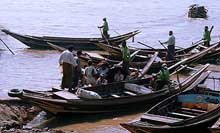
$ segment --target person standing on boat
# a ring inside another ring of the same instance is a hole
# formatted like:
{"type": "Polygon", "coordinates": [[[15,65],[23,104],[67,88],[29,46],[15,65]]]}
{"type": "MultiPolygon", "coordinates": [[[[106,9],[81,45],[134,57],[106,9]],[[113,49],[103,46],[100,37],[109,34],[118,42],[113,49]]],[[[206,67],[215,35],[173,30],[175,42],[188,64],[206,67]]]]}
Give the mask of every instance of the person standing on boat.
{"type": "Polygon", "coordinates": [[[213,30],[214,26],[212,26],[209,32],[208,27],[209,26],[205,26],[203,35],[204,45],[204,46],[209,47],[210,46],[211,36],[212,28],[213,30]]]}
{"type": "Polygon", "coordinates": [[[126,77],[129,73],[129,67],[130,57],[130,53],[129,49],[126,44],[126,41],[123,41],[122,44],[122,48],[121,49],[123,62],[122,67],[123,72],[125,77],[123,78],[127,78],[126,77]]]}
{"type": "Polygon", "coordinates": [[[109,28],[108,23],[106,19],[107,18],[103,18],[103,23],[104,21],[103,25],[98,27],[98,28],[102,28],[102,36],[104,39],[108,39],[109,37],[109,33],[108,35],[109,28]]]}
{"type": "Polygon", "coordinates": [[[73,66],[76,66],[76,61],[75,63],[74,57],[72,52],[74,48],[73,47],[69,47],[67,50],[63,51],[61,55],[60,54],[59,62],[60,66],[62,66],[63,75],[62,80],[61,87],[62,89],[66,88],[70,89],[72,88],[73,74],[73,66]]]}
{"type": "Polygon", "coordinates": [[[86,80],[87,84],[92,84],[90,85],[95,86],[96,84],[96,80],[95,76],[97,75],[97,71],[93,65],[92,66],[92,62],[90,59],[88,62],[88,67],[85,68],[85,72],[86,80]]]}
{"type": "Polygon", "coordinates": [[[166,64],[162,64],[161,69],[157,77],[156,85],[156,89],[160,90],[161,89],[165,86],[163,85],[169,84],[170,80],[170,74],[166,64]]]}
{"type": "Polygon", "coordinates": [[[82,71],[81,66],[80,59],[79,59],[82,54],[82,52],[83,51],[79,50],[78,49],[77,54],[74,58],[75,62],[76,62],[76,66],[72,66],[74,67],[73,70],[73,90],[76,86],[77,87],[79,80],[80,78],[81,80],[82,75],[82,71]]]}
{"type": "Polygon", "coordinates": [[[175,52],[175,36],[173,35],[173,31],[169,31],[169,39],[165,42],[161,43],[164,44],[168,44],[167,59],[169,61],[174,60],[175,52]]]}

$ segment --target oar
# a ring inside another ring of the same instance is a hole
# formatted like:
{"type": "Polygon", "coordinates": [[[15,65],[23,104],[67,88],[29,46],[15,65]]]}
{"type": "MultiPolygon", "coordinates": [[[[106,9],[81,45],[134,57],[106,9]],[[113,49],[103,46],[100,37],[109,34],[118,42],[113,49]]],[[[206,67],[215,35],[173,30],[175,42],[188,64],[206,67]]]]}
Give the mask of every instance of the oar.
{"type": "Polygon", "coordinates": [[[13,51],[8,47],[4,41],[0,38],[0,40],[7,48],[13,55],[15,55],[13,51]]]}
{"type": "Polygon", "coordinates": [[[163,44],[161,41],[158,42],[166,49],[169,54],[175,58],[176,57],[172,54],[170,52],[163,44]]]}
{"type": "Polygon", "coordinates": [[[142,42],[138,41],[138,43],[151,49],[156,50],[156,49],[142,42]]]}
{"type": "Polygon", "coordinates": [[[100,31],[102,36],[103,36],[105,40],[108,44],[109,46],[110,44],[108,40],[101,30],[101,28],[99,28],[100,31]]]}

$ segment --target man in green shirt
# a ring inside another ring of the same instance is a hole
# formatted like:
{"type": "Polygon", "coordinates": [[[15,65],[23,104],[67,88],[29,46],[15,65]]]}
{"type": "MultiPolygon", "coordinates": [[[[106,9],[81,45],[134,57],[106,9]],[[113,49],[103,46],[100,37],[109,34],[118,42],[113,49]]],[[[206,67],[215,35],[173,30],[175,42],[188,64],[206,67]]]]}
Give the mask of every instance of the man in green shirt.
{"type": "Polygon", "coordinates": [[[124,73],[124,77],[126,77],[129,73],[129,67],[130,57],[130,53],[129,49],[126,44],[126,41],[124,41],[123,43],[122,41],[122,46],[121,50],[122,54],[123,62],[122,68],[124,73]]]}
{"type": "Polygon", "coordinates": [[[161,89],[162,89],[164,85],[169,84],[170,78],[170,74],[166,64],[162,64],[162,67],[160,71],[158,76],[157,77],[156,89],[160,90],[161,89]]]}
{"type": "Polygon", "coordinates": [[[104,23],[103,24],[103,25],[98,27],[98,28],[102,28],[102,35],[104,39],[107,38],[109,38],[109,33],[108,35],[109,28],[108,23],[106,19],[107,18],[103,18],[104,23]]]}
{"type": "Polygon", "coordinates": [[[214,26],[211,27],[210,31],[208,30],[208,26],[205,26],[203,35],[204,45],[205,46],[209,47],[210,45],[211,37],[211,33],[214,26]]]}

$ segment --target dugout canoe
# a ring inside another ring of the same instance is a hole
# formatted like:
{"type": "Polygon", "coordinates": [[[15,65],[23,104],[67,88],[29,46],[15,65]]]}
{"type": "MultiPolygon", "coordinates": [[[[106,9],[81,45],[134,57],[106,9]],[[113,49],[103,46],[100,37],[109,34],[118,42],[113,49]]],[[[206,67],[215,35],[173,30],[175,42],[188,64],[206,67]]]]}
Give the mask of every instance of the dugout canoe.
{"type": "Polygon", "coordinates": [[[121,126],[133,133],[149,133],[147,132],[156,133],[182,133],[195,131],[200,133],[204,133],[208,131],[208,127],[214,123],[220,116],[220,105],[219,107],[220,101],[220,97],[218,93],[213,93],[213,91],[209,90],[203,86],[198,84],[203,82],[208,76],[210,72],[204,73],[192,84],[183,92],[179,93],[168,98],[159,103],[154,106],[141,116],[141,118],[132,122],[126,123],[121,123],[121,126]]]}
{"type": "Polygon", "coordinates": [[[132,109],[138,109],[135,107],[146,107],[147,103],[149,105],[167,97],[177,93],[180,91],[185,89],[193,83],[203,72],[209,65],[206,65],[200,69],[193,74],[189,76],[178,85],[174,85],[173,89],[169,88],[165,88],[160,90],[154,91],[150,89],[149,84],[151,80],[151,77],[143,79],[113,83],[110,84],[91,87],[85,87],[82,89],[96,92],[102,99],[90,99],[79,97],[73,93],[68,92],[63,90],[57,91],[38,92],[27,90],[19,91],[21,90],[11,90],[8,94],[10,96],[17,97],[23,100],[40,107],[46,111],[54,114],[63,113],[89,114],[96,113],[112,112],[116,111],[132,109]],[[149,92],[147,93],[141,93],[133,91],[125,87],[127,83],[132,83],[144,86],[148,88],[149,92]]]}
{"type": "MultiPolygon", "coordinates": [[[[101,38],[79,38],[63,37],[45,36],[40,36],[24,35],[17,33],[11,31],[6,29],[2,29],[1,31],[9,35],[18,40],[29,47],[35,49],[47,49],[52,48],[46,43],[48,42],[53,43],[59,46],[65,47],[66,48],[70,46],[73,46],[76,50],[80,49],[81,50],[99,50],[101,49],[94,44],[94,43],[101,42],[99,41],[106,43],[106,40],[101,38]]],[[[120,44],[120,43],[129,39],[133,37],[141,31],[138,30],[137,30],[117,36],[111,37],[108,40],[109,43],[116,46],[120,44]]]]}

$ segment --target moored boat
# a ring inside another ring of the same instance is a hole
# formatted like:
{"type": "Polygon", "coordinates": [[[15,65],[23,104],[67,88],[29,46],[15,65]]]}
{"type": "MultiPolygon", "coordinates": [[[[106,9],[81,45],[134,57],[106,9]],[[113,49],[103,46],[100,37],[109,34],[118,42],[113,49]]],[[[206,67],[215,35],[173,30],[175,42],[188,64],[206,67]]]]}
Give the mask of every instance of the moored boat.
{"type": "Polygon", "coordinates": [[[156,133],[175,133],[190,132],[195,131],[200,133],[207,132],[209,126],[213,124],[220,116],[220,108],[219,104],[220,102],[220,98],[219,93],[214,92],[203,86],[198,84],[202,83],[208,76],[210,72],[209,72],[204,73],[192,84],[184,91],[170,97],[157,104],[150,109],[142,115],[140,119],[136,121],[125,123],[120,124],[128,130],[133,133],[149,133],[147,132],[156,133]]]}
{"type": "MultiPolygon", "coordinates": [[[[31,48],[38,49],[48,49],[52,48],[46,43],[48,42],[53,43],[60,46],[67,48],[67,47],[72,46],[76,49],[85,50],[99,50],[101,49],[94,44],[94,43],[101,42],[99,41],[107,43],[105,39],[103,41],[103,38],[80,38],[62,37],[44,36],[38,36],[24,35],[16,33],[6,29],[2,29],[2,33],[3,32],[9,35],[23,43],[31,48]]],[[[129,39],[133,37],[140,32],[139,30],[135,30],[135,31],[120,35],[120,36],[111,37],[108,39],[108,43],[109,43],[112,45],[117,45],[124,41],[129,39]]]]}
{"type": "Polygon", "coordinates": [[[180,91],[185,89],[193,83],[204,71],[208,66],[207,64],[193,74],[189,76],[178,85],[166,87],[160,90],[154,90],[150,85],[151,77],[143,79],[137,80],[127,81],[112,83],[105,85],[90,87],[80,88],[87,91],[91,91],[100,97],[98,98],[90,99],[83,97],[77,95],[64,90],[54,91],[39,92],[35,92],[28,90],[19,91],[17,90],[12,90],[9,92],[9,96],[14,96],[22,99],[38,106],[45,110],[54,114],[61,113],[97,113],[110,112],[122,110],[133,109],[137,107],[146,107],[146,103],[150,105],[153,103],[163,99],[167,97],[177,93],[180,91]],[[130,88],[137,88],[135,90],[130,88]]]}

